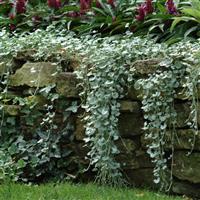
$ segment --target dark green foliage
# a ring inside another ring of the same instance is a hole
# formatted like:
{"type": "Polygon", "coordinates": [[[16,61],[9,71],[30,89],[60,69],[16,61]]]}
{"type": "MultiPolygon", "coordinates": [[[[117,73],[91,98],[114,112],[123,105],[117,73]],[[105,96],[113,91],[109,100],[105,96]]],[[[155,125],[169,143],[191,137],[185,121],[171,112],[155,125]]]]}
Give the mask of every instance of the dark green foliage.
{"type": "MultiPolygon", "coordinates": [[[[69,166],[77,161],[72,161],[70,157],[73,152],[68,144],[72,142],[74,138],[73,137],[74,127],[72,114],[76,112],[78,107],[76,101],[67,101],[64,97],[64,99],[54,92],[54,86],[48,86],[39,90],[38,92],[33,95],[23,95],[25,96],[10,95],[12,89],[7,85],[2,85],[3,90],[1,91],[0,100],[1,105],[0,114],[0,178],[5,179],[9,178],[15,181],[34,182],[42,181],[52,179],[52,178],[60,180],[67,177],[66,172],[70,173],[69,166]],[[36,95],[45,98],[46,103],[41,106],[35,99],[36,95]],[[64,111],[61,113],[58,111],[64,111]]],[[[5,81],[6,75],[1,79],[5,81]]]]}

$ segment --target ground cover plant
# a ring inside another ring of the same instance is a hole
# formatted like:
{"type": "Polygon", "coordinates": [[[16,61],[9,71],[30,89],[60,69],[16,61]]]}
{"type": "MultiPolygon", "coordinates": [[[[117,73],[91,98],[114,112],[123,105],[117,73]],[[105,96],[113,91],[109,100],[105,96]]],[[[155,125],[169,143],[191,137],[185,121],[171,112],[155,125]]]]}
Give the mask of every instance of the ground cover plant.
{"type": "MultiPolygon", "coordinates": [[[[183,41],[169,47],[165,44],[156,44],[154,40],[147,38],[136,37],[130,32],[122,36],[105,37],[103,38],[93,35],[78,37],[73,33],[62,30],[55,30],[54,26],[44,30],[38,30],[31,33],[17,34],[11,37],[11,34],[5,31],[1,32],[0,48],[1,54],[1,62],[5,64],[5,70],[2,75],[1,90],[1,161],[0,166],[1,174],[1,178],[5,179],[10,176],[11,179],[29,182],[44,174],[48,174],[55,171],[54,176],[61,175],[58,166],[62,169],[66,167],[66,163],[62,163],[62,159],[67,159],[68,153],[64,156],[60,155],[59,147],[62,142],[62,138],[54,139],[55,135],[49,132],[49,125],[52,125],[51,116],[54,117],[52,106],[55,100],[60,97],[55,94],[50,92],[52,87],[44,88],[39,92],[48,93],[51,103],[46,109],[47,117],[45,114],[42,121],[47,122],[47,130],[43,129],[48,135],[48,139],[46,143],[41,143],[41,139],[46,142],[46,138],[40,138],[45,135],[40,133],[31,140],[28,138],[23,138],[23,134],[19,130],[16,135],[15,123],[17,119],[9,119],[4,116],[4,108],[9,101],[13,101],[16,105],[29,106],[25,111],[25,116],[29,116],[29,110],[34,105],[25,103],[23,99],[8,99],[7,93],[9,89],[8,84],[10,73],[12,76],[12,63],[13,57],[17,52],[32,49],[37,49],[34,56],[36,60],[44,59],[48,58],[59,49],[65,50],[69,53],[68,56],[79,54],[81,66],[75,72],[82,88],[82,102],[81,106],[88,113],[83,117],[86,125],[85,143],[89,150],[88,154],[89,166],[96,172],[96,179],[99,183],[114,186],[120,186],[126,184],[121,168],[121,163],[117,162],[116,156],[119,152],[115,142],[120,138],[117,126],[120,106],[118,100],[124,97],[126,87],[131,85],[143,91],[142,101],[145,121],[144,128],[146,131],[146,139],[151,141],[147,151],[155,164],[154,175],[155,179],[154,182],[159,184],[160,188],[165,191],[170,189],[173,177],[168,174],[170,170],[173,170],[173,165],[169,166],[169,162],[173,163],[173,145],[175,132],[174,127],[176,123],[176,112],[174,108],[174,99],[176,95],[176,88],[183,87],[182,93],[192,100],[191,109],[191,114],[187,124],[194,130],[194,137],[191,141],[191,152],[195,143],[195,137],[198,133],[197,119],[198,107],[197,89],[199,72],[199,53],[200,43],[198,39],[194,42],[190,41],[183,41]],[[156,58],[158,59],[158,68],[153,74],[149,74],[148,78],[139,80],[135,79],[135,69],[133,63],[138,61],[156,58]],[[165,136],[170,129],[171,143],[172,147],[170,156],[165,156],[164,147],[166,140],[165,136]],[[53,149],[49,149],[50,154],[45,151],[47,142],[53,149]],[[45,155],[38,155],[38,145],[42,151],[39,151],[45,155]],[[54,164],[57,159],[60,161],[60,165],[54,164]],[[27,158],[27,151],[31,152],[27,158]],[[40,174],[33,174],[38,171],[40,174]],[[8,130],[4,130],[5,126],[8,130]],[[32,148],[36,145],[37,148],[32,148]]],[[[72,112],[76,112],[77,106],[73,103],[68,111],[72,112]]],[[[70,135],[66,135],[65,139],[70,139],[70,135]]],[[[59,59],[54,61],[59,64],[59,59]]]]}
{"type": "Polygon", "coordinates": [[[84,185],[78,184],[77,185],[66,183],[60,184],[54,185],[56,184],[36,185],[24,185],[9,183],[11,184],[5,184],[1,185],[0,192],[0,199],[5,200],[3,199],[10,200],[30,200],[28,199],[36,200],[40,199],[41,200],[80,200],[78,199],[91,200],[93,199],[98,200],[112,200],[114,199],[119,200],[123,199],[132,200],[132,199],[139,200],[185,200],[188,198],[178,197],[172,197],[163,195],[159,193],[155,193],[145,190],[133,189],[135,190],[127,189],[117,189],[106,187],[100,187],[93,184],[84,185]]]}

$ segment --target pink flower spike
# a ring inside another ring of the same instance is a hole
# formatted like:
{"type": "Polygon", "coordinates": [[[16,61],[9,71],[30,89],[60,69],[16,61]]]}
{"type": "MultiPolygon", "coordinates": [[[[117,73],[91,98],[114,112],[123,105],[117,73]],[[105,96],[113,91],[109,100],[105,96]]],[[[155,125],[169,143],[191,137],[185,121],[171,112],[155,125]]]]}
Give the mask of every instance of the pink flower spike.
{"type": "Polygon", "coordinates": [[[48,0],[47,3],[50,8],[59,9],[61,6],[61,0],[48,0]]]}
{"type": "Polygon", "coordinates": [[[175,5],[173,1],[174,0],[167,0],[166,3],[166,7],[169,14],[176,15],[177,14],[177,10],[175,5]]]}
{"type": "Polygon", "coordinates": [[[146,14],[150,14],[153,13],[153,9],[154,11],[152,0],[146,0],[145,5],[146,9],[145,7],[146,13],[146,14]]]}
{"type": "Polygon", "coordinates": [[[138,15],[136,15],[136,19],[139,21],[144,21],[144,19],[146,15],[146,8],[145,4],[141,4],[137,9],[138,15]]]}

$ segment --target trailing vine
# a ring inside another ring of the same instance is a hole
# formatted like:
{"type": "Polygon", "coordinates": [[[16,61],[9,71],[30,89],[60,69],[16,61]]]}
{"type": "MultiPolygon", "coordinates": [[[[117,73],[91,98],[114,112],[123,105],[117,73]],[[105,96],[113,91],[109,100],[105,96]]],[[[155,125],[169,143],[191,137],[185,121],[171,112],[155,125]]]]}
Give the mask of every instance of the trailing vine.
{"type": "MultiPolygon", "coordinates": [[[[68,148],[63,148],[63,145],[67,143],[72,142],[73,138],[72,136],[74,128],[69,119],[72,113],[77,112],[78,107],[75,101],[71,102],[72,101],[61,103],[64,101],[55,90],[55,85],[56,84],[41,88],[39,86],[35,88],[27,94],[22,94],[22,96],[14,95],[15,96],[9,94],[13,92],[9,85],[10,75],[12,75],[16,69],[15,68],[14,58],[17,58],[19,52],[25,52],[30,50],[34,53],[30,55],[32,62],[39,61],[50,61],[55,63],[57,67],[57,73],[61,71],[61,63],[63,59],[67,60],[65,53],[61,48],[60,41],[52,40],[50,39],[53,34],[54,33],[50,31],[48,35],[47,32],[39,30],[32,34],[25,34],[21,36],[16,35],[11,37],[8,32],[2,31],[1,34],[2,37],[0,41],[1,55],[0,55],[2,63],[1,68],[1,93],[0,98],[1,114],[0,121],[1,119],[0,135],[1,139],[0,158],[0,178],[3,179],[9,178],[15,181],[19,180],[26,182],[39,180],[41,177],[45,176],[49,178],[48,175],[52,174],[54,178],[61,179],[66,178],[66,172],[65,168],[70,165],[72,161],[67,158],[72,152],[72,150],[68,148]],[[65,123],[62,127],[58,127],[56,120],[56,109],[63,110],[63,122],[65,123]],[[39,97],[43,101],[47,103],[41,108],[39,97]],[[26,127],[32,127],[31,132],[26,127]],[[12,108],[8,111],[4,111],[8,108],[12,108]],[[28,44],[26,40],[30,41],[28,44]]],[[[31,69],[31,73],[35,73],[34,70],[31,69]]],[[[34,80],[37,86],[38,80],[34,80]]],[[[38,74],[38,79],[40,79],[40,74],[38,74]]]]}
{"type": "MultiPolygon", "coordinates": [[[[160,183],[160,190],[166,190],[169,186],[170,180],[167,172],[167,159],[165,155],[165,141],[167,132],[167,128],[170,128],[171,137],[169,138],[174,138],[176,121],[176,112],[174,108],[174,96],[176,92],[175,90],[179,85],[177,78],[180,76],[179,71],[173,70],[162,71],[163,69],[153,74],[148,78],[143,80],[138,80],[139,89],[141,86],[144,92],[142,103],[143,104],[142,109],[145,111],[144,120],[145,118],[144,129],[146,133],[144,138],[151,142],[147,146],[148,149],[147,152],[152,159],[153,163],[155,163],[155,167],[153,172],[155,177],[154,181],[156,184],[160,183]]],[[[169,67],[174,66],[180,69],[180,65],[169,60],[167,60],[161,64],[165,64],[165,67],[169,67]]]]}
{"type": "MultiPolygon", "coordinates": [[[[142,105],[145,120],[144,129],[146,134],[145,139],[149,142],[147,148],[150,155],[155,166],[154,171],[155,183],[160,184],[161,190],[167,190],[171,187],[172,176],[168,177],[169,171],[169,159],[172,163],[171,168],[173,171],[173,162],[174,140],[176,132],[177,114],[174,106],[177,95],[177,90],[182,86],[187,99],[191,99],[191,113],[188,123],[190,127],[195,130],[195,134],[198,134],[198,80],[200,72],[198,52],[200,48],[200,42],[185,41],[168,47],[164,44],[156,44],[152,39],[135,37],[129,33],[122,36],[118,36],[101,38],[97,36],[83,36],[78,38],[74,34],[48,28],[48,30],[39,30],[33,33],[12,37],[7,33],[2,30],[1,35],[0,47],[2,60],[3,62],[12,64],[11,59],[21,50],[33,49],[37,48],[37,52],[34,56],[34,60],[38,61],[52,59],[52,55],[57,51],[64,52],[64,56],[79,55],[80,60],[80,67],[77,67],[75,72],[79,80],[79,84],[82,88],[81,96],[82,102],[82,108],[86,109],[83,119],[85,123],[85,144],[89,150],[87,157],[90,161],[90,166],[97,172],[96,181],[102,184],[106,184],[114,186],[119,186],[125,183],[121,167],[121,163],[118,163],[116,158],[120,151],[115,142],[121,138],[118,129],[118,118],[120,114],[120,105],[119,100],[126,96],[125,87],[134,85],[138,89],[142,89],[143,96],[142,105]],[[139,60],[154,59],[155,57],[161,60],[156,71],[137,81],[137,71],[133,64],[134,62],[139,60]],[[170,133],[172,148],[170,157],[165,154],[166,136],[170,133]]],[[[28,149],[33,149],[37,146],[44,153],[39,155],[48,160],[50,153],[55,152],[53,160],[60,156],[59,150],[51,149],[50,146],[59,145],[63,137],[58,137],[54,138],[52,132],[57,129],[53,122],[55,119],[55,111],[54,104],[58,101],[59,97],[54,91],[54,85],[43,88],[37,89],[34,94],[39,93],[46,97],[51,102],[45,106],[45,113],[35,113],[42,118],[40,130],[42,132],[36,134],[36,138],[40,138],[36,145],[30,145],[28,149]],[[43,132],[46,127],[48,134],[45,138],[43,132]]],[[[25,98],[21,98],[9,100],[21,106],[25,116],[29,116],[31,110],[35,105],[25,101],[25,98]]],[[[17,152],[18,156],[27,146],[23,145],[26,141],[22,136],[11,140],[3,150],[9,153],[6,149],[9,145],[24,146],[17,152]]],[[[17,121],[16,117],[9,117],[3,125],[4,128],[10,126],[11,136],[17,121]]],[[[14,173],[24,167],[24,162],[18,158],[19,163],[12,168],[14,173]]],[[[7,154],[6,159],[7,167],[12,166],[13,157],[7,154]]],[[[61,63],[62,57],[58,56],[55,61],[61,70],[61,63]]],[[[191,142],[191,151],[194,149],[195,137],[191,142]]],[[[6,76],[12,74],[11,69],[8,74],[4,73],[5,86],[6,84],[6,76]]],[[[40,160],[34,163],[31,159],[32,166],[38,166],[37,162],[44,162],[40,160]]],[[[72,102],[73,110],[77,111],[77,106],[72,102]]],[[[71,134],[73,128],[67,129],[67,134],[71,134]]],[[[1,157],[3,158],[2,150],[0,150],[1,157]]],[[[0,168],[4,165],[0,163],[0,168]]]]}
{"type": "Polygon", "coordinates": [[[188,140],[191,144],[191,149],[189,153],[190,154],[191,154],[194,148],[196,141],[195,142],[196,137],[199,133],[198,134],[199,127],[198,129],[199,123],[198,125],[199,109],[199,85],[200,67],[199,48],[199,44],[187,44],[187,47],[190,48],[191,52],[186,57],[183,61],[183,62],[187,67],[186,69],[187,75],[183,84],[183,90],[186,97],[186,98],[191,100],[190,111],[191,109],[190,114],[187,123],[192,130],[193,128],[194,132],[193,139],[188,140]]]}
{"type": "MultiPolygon", "coordinates": [[[[88,156],[91,162],[91,165],[94,165],[94,169],[98,171],[96,179],[102,184],[108,184],[118,186],[123,183],[122,178],[122,174],[120,164],[116,162],[115,158],[119,151],[115,143],[115,141],[119,139],[118,124],[118,117],[120,114],[120,108],[119,99],[124,97],[124,88],[132,83],[134,78],[134,70],[130,73],[129,68],[133,62],[137,59],[143,58],[144,59],[148,57],[154,56],[154,53],[150,55],[151,50],[161,49],[161,45],[156,45],[149,49],[145,48],[153,44],[147,40],[143,40],[139,38],[134,38],[134,40],[130,34],[121,39],[115,41],[115,38],[105,38],[101,40],[95,39],[92,44],[88,45],[89,46],[86,59],[83,61],[82,68],[76,73],[81,80],[83,91],[81,96],[85,97],[83,107],[87,113],[84,119],[86,122],[86,136],[85,140],[86,144],[90,149],[88,156]]],[[[162,55],[162,51],[156,55],[162,55]]]]}
{"type": "MultiPolygon", "coordinates": [[[[196,130],[194,136],[198,133],[198,124],[197,120],[198,114],[198,93],[197,88],[199,73],[199,60],[195,59],[199,44],[194,45],[190,42],[186,42],[182,43],[179,43],[175,46],[169,47],[162,62],[159,64],[161,68],[151,75],[146,79],[140,79],[135,85],[136,89],[141,89],[142,87],[143,93],[142,108],[145,112],[144,119],[145,117],[144,129],[146,133],[145,137],[149,142],[147,151],[155,164],[154,173],[154,182],[160,184],[160,189],[165,191],[170,189],[172,182],[172,173],[169,179],[168,164],[167,165],[168,159],[165,153],[165,149],[167,134],[170,134],[172,150],[169,159],[171,159],[171,171],[173,171],[173,163],[174,141],[176,130],[175,131],[177,115],[174,105],[174,101],[177,96],[177,89],[184,86],[184,90],[180,93],[186,96],[187,99],[192,99],[190,116],[188,120],[188,123],[192,129],[196,130]],[[189,49],[191,53],[188,54],[189,49]]],[[[193,139],[191,147],[191,152],[195,142],[193,139]]]]}

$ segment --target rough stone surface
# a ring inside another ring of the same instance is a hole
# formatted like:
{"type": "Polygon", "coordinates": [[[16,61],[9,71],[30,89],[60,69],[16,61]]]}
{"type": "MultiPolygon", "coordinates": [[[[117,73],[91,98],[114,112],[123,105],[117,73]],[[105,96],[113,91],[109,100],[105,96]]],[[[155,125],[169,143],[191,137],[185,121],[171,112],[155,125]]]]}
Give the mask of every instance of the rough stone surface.
{"type": "Polygon", "coordinates": [[[141,113],[141,109],[139,103],[137,102],[127,101],[123,100],[125,101],[120,101],[121,106],[120,110],[122,111],[120,112],[128,112],[141,113]]]}
{"type": "Polygon", "coordinates": [[[84,124],[80,117],[79,116],[76,118],[75,129],[75,133],[74,131],[75,138],[76,140],[81,141],[84,139],[85,135],[85,131],[84,124]]]}
{"type": "Polygon", "coordinates": [[[48,101],[46,98],[41,95],[30,95],[32,96],[28,96],[26,97],[27,101],[29,101],[31,105],[35,105],[35,109],[44,109],[44,106],[48,101]]]}
{"type": "Polygon", "coordinates": [[[121,135],[125,137],[138,135],[142,134],[143,121],[142,114],[140,113],[122,113],[119,117],[119,130],[121,135]]]}
{"type": "Polygon", "coordinates": [[[140,154],[137,154],[137,150],[136,152],[130,153],[126,153],[122,152],[117,156],[117,160],[121,163],[123,169],[126,170],[132,169],[149,168],[153,168],[154,166],[151,161],[148,155],[143,151],[143,153],[141,150],[140,154]]]}
{"type": "Polygon", "coordinates": [[[57,66],[51,63],[47,62],[39,62],[37,63],[28,63],[24,64],[21,68],[17,70],[15,74],[10,76],[10,85],[13,86],[21,86],[25,85],[31,87],[42,87],[57,83],[56,82],[56,76],[57,66]]]}
{"type": "Polygon", "coordinates": [[[180,179],[181,180],[185,180],[189,181],[193,183],[200,183],[200,175],[199,171],[200,167],[200,153],[196,153],[194,152],[190,155],[188,157],[187,153],[189,152],[181,151],[179,151],[174,153],[174,160],[173,175],[180,179]]]}
{"type": "Polygon", "coordinates": [[[69,73],[65,72],[66,73],[61,73],[57,75],[56,79],[57,87],[56,85],[56,90],[58,93],[59,94],[63,96],[71,98],[70,97],[78,98],[79,97],[78,93],[79,94],[77,86],[77,82],[76,77],[73,73],[69,73]]]}
{"type": "Polygon", "coordinates": [[[143,150],[139,149],[141,150],[138,150],[135,152],[137,160],[139,164],[140,168],[153,168],[154,166],[154,164],[153,164],[151,159],[147,153],[143,150]]]}
{"type": "MultiPolygon", "coordinates": [[[[195,150],[200,151],[200,131],[195,137],[195,131],[191,129],[180,129],[182,130],[177,130],[176,134],[174,138],[174,148],[177,150],[186,150],[190,151],[191,149],[195,150]]],[[[171,142],[172,140],[171,135],[169,132],[167,135],[167,142],[166,146],[167,148],[171,148],[171,142]]]]}
{"type": "Polygon", "coordinates": [[[33,61],[35,59],[34,56],[36,53],[37,52],[36,49],[29,49],[27,50],[22,50],[18,52],[17,53],[15,57],[13,57],[17,60],[30,61],[30,60],[33,61]]]}
{"type": "MultiPolygon", "coordinates": [[[[142,131],[143,123],[143,121],[140,106],[138,102],[126,101],[120,101],[121,105],[121,112],[123,112],[120,117],[119,120],[119,130],[121,135],[123,136],[127,136],[140,135],[142,131]]],[[[82,122],[80,118],[77,118],[76,125],[75,136],[77,140],[83,140],[83,139],[85,135],[85,130],[83,120],[82,122]]]]}
{"type": "Polygon", "coordinates": [[[155,72],[159,67],[159,65],[158,65],[161,60],[157,59],[147,59],[145,60],[139,60],[135,61],[131,67],[130,71],[134,70],[134,74],[137,76],[142,76],[146,75],[146,76],[150,74],[155,73],[155,72]]]}
{"type": "Polygon", "coordinates": [[[137,143],[134,141],[130,139],[120,139],[117,143],[118,148],[119,148],[121,153],[124,154],[130,154],[132,155],[138,147],[137,143]]]}
{"type": "Polygon", "coordinates": [[[149,187],[153,188],[151,187],[156,187],[156,186],[153,182],[153,168],[146,168],[142,169],[138,169],[132,170],[134,169],[127,170],[125,171],[126,175],[127,178],[130,183],[136,186],[145,186],[149,187]]]}
{"type": "MultiPolygon", "coordinates": [[[[191,129],[180,129],[179,131],[178,129],[173,137],[171,131],[167,131],[165,141],[166,141],[165,146],[166,151],[167,149],[171,150],[172,149],[172,145],[171,141],[174,140],[173,145],[174,143],[174,148],[177,150],[186,150],[190,151],[191,149],[195,150],[200,151],[200,131],[195,137],[195,131],[191,129]]],[[[147,149],[147,145],[151,143],[151,141],[146,139],[145,139],[144,135],[142,135],[141,140],[141,144],[143,149],[147,149]]]]}
{"type": "Polygon", "coordinates": [[[187,127],[187,122],[190,112],[190,104],[188,101],[187,103],[183,103],[175,104],[175,109],[177,113],[177,127],[180,128],[187,127]]]}
{"type": "Polygon", "coordinates": [[[189,196],[198,197],[196,198],[200,197],[200,185],[198,184],[199,185],[195,184],[191,184],[187,182],[179,182],[175,181],[173,184],[172,189],[173,192],[179,194],[184,194],[188,196],[189,196]]]}
{"type": "Polygon", "coordinates": [[[125,98],[133,100],[141,100],[142,98],[142,94],[140,93],[143,93],[139,90],[136,90],[134,87],[134,86],[131,87],[127,89],[127,94],[125,98]]]}
{"type": "MultiPolygon", "coordinates": [[[[188,102],[181,103],[175,104],[175,109],[177,113],[177,128],[183,128],[188,127],[188,124],[187,123],[190,115],[191,109],[190,110],[191,102],[188,101],[188,102]]],[[[198,105],[199,110],[197,118],[198,124],[199,126],[200,124],[200,105],[198,105]]]]}

